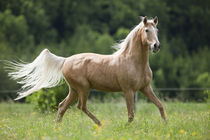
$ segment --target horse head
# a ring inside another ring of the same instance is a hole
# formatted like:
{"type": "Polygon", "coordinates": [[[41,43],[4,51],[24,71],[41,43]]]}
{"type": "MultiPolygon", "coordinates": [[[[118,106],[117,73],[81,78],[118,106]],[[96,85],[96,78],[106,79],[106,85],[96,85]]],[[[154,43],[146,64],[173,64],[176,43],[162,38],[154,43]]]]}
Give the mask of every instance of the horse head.
{"type": "Polygon", "coordinates": [[[144,46],[148,46],[150,50],[154,53],[158,52],[160,49],[160,43],[158,39],[158,31],[157,26],[158,22],[158,18],[156,17],[153,19],[147,19],[146,15],[145,17],[141,17],[141,18],[143,25],[143,26],[140,32],[139,32],[141,37],[142,45],[144,46]]]}

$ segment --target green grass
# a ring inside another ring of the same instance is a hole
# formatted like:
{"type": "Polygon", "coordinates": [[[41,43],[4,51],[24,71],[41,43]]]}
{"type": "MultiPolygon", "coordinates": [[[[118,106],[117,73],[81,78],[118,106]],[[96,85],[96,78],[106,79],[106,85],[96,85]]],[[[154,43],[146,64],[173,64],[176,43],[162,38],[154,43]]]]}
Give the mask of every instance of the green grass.
{"type": "Polygon", "coordinates": [[[165,125],[160,116],[158,109],[152,104],[139,101],[134,122],[129,125],[126,125],[127,119],[127,112],[125,102],[121,101],[116,103],[112,102],[108,103],[100,103],[90,102],[88,103],[89,109],[101,121],[103,125],[102,127],[98,127],[83,113],[75,107],[69,109],[64,116],[62,123],[57,124],[54,120],[56,119],[56,113],[49,113],[43,114],[33,110],[33,106],[29,104],[1,103],[0,106],[0,140],[15,139],[27,139],[25,140],[36,139],[54,140],[61,139],[81,139],[85,140],[100,139],[114,140],[119,139],[123,140],[130,139],[128,140],[139,139],[161,139],[159,140],[168,139],[181,139],[179,140],[188,139],[190,140],[195,139],[210,139],[210,108],[209,104],[201,103],[164,103],[167,115],[168,124],[165,125]]]}

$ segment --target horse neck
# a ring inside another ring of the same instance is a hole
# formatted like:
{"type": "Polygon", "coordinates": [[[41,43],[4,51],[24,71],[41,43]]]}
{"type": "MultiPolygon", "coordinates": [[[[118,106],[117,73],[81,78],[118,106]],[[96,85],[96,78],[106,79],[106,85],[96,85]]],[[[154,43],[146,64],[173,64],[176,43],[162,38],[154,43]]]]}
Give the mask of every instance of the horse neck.
{"type": "Polygon", "coordinates": [[[128,42],[127,46],[123,53],[122,54],[132,61],[133,61],[136,66],[140,66],[141,68],[145,68],[149,63],[149,48],[146,46],[144,46],[141,39],[139,40],[137,36],[133,38],[132,43],[128,42]]]}

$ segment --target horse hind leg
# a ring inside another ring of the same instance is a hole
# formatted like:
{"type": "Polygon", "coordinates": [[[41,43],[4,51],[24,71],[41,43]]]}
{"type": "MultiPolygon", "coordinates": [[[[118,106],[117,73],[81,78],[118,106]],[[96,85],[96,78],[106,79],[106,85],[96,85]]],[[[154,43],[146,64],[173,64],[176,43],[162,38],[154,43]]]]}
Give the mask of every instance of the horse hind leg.
{"type": "Polygon", "coordinates": [[[88,89],[85,93],[84,91],[79,93],[79,99],[78,108],[80,109],[89,117],[99,126],[101,126],[101,124],[99,120],[87,109],[86,104],[88,98],[89,92],[89,91],[88,89]]]}
{"type": "Polygon", "coordinates": [[[59,122],[63,119],[62,118],[68,107],[72,105],[76,100],[78,96],[78,94],[72,89],[70,89],[69,93],[65,99],[59,104],[58,109],[57,122],[59,122]]]}

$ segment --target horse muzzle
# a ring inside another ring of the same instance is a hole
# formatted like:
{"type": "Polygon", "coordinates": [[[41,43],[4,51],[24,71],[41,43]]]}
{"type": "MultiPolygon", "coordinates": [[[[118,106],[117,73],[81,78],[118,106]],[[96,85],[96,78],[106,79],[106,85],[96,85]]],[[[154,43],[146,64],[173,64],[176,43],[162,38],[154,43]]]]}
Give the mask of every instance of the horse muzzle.
{"type": "Polygon", "coordinates": [[[157,53],[160,49],[160,43],[156,43],[151,46],[151,50],[153,53],[157,53]]]}

